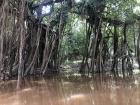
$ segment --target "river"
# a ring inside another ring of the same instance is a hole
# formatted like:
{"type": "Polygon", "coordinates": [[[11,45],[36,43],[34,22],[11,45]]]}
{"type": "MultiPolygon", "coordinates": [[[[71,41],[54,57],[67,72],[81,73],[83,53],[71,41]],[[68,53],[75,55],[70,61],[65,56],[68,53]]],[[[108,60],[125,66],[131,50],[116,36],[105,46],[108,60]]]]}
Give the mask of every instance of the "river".
{"type": "Polygon", "coordinates": [[[21,89],[16,90],[16,87],[17,81],[15,80],[0,82],[0,105],[140,105],[140,77],[138,76],[134,77],[133,79],[131,78],[114,78],[110,76],[101,76],[103,77],[95,76],[94,78],[90,78],[82,77],[74,76],[76,77],[56,77],[35,79],[31,78],[29,79],[25,79],[22,83],[21,89]]]}

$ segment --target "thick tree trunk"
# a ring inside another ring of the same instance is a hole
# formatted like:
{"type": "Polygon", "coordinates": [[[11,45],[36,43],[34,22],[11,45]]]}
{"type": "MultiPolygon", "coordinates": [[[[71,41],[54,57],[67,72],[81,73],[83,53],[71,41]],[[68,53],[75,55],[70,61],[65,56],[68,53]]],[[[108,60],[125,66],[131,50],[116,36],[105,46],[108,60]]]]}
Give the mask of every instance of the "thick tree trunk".
{"type": "MultiPolygon", "coordinates": [[[[123,40],[123,45],[121,45],[125,47],[123,47],[124,53],[123,51],[125,57],[126,53],[126,48],[127,44],[126,46],[127,43],[126,30],[127,27],[125,23],[124,25],[123,30],[124,39],[123,40]]],[[[124,56],[122,59],[122,69],[123,77],[125,77],[126,64],[126,60],[124,56]]]]}
{"type": "Polygon", "coordinates": [[[117,27],[118,26],[114,25],[114,35],[113,39],[114,45],[114,56],[112,68],[112,72],[113,72],[115,76],[116,74],[116,70],[115,70],[117,67],[118,61],[117,57],[118,43],[118,38],[117,31],[117,27]]]}
{"type": "Polygon", "coordinates": [[[0,75],[3,79],[4,78],[3,71],[4,73],[3,69],[4,65],[4,53],[3,55],[4,51],[4,36],[6,32],[5,28],[6,26],[5,27],[6,19],[6,9],[8,5],[8,2],[6,1],[5,0],[2,4],[1,8],[0,9],[0,15],[1,13],[0,18],[0,26],[1,24],[0,29],[0,75]]]}
{"type": "Polygon", "coordinates": [[[18,21],[19,23],[19,29],[20,37],[19,41],[20,39],[19,53],[19,62],[18,73],[18,77],[17,88],[21,87],[20,86],[23,75],[24,69],[24,62],[25,64],[24,59],[24,51],[25,39],[25,35],[24,20],[24,16],[25,10],[24,12],[25,6],[25,0],[23,0],[19,2],[19,14],[20,12],[18,21]]]}
{"type": "Polygon", "coordinates": [[[137,58],[139,66],[139,70],[140,68],[140,21],[139,24],[139,29],[138,33],[137,46],[137,58]]]}

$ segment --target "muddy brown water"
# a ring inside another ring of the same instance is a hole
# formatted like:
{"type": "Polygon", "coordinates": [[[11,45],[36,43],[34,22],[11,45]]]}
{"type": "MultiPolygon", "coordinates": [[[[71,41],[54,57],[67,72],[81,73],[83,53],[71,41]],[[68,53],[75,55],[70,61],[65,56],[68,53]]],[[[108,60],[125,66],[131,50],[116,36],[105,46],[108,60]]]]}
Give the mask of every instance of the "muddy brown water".
{"type": "Polygon", "coordinates": [[[36,80],[32,79],[25,79],[22,84],[22,86],[20,90],[16,90],[16,85],[17,81],[13,80],[5,82],[0,82],[0,105],[140,105],[140,77],[138,77],[131,79],[125,79],[119,78],[115,79],[111,77],[101,77],[103,78],[96,77],[92,79],[80,78],[76,77],[72,78],[67,78],[54,77],[56,78],[42,79],[44,78],[36,80]]]}

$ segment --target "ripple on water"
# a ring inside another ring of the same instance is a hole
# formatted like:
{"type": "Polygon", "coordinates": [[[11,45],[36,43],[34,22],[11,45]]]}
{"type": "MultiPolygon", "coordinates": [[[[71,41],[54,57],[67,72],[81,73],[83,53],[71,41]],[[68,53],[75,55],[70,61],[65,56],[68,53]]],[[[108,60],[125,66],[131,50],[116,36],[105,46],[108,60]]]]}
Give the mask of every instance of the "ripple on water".
{"type": "Polygon", "coordinates": [[[140,77],[138,76],[134,79],[130,79],[125,80],[121,78],[115,79],[108,77],[97,78],[85,80],[86,78],[82,79],[84,80],[78,78],[78,80],[74,79],[70,80],[66,78],[60,78],[59,76],[59,79],[55,78],[51,79],[41,79],[37,81],[32,80],[24,81],[23,86],[24,87],[20,90],[16,91],[16,81],[9,81],[4,83],[0,83],[0,105],[140,105],[140,77]]]}

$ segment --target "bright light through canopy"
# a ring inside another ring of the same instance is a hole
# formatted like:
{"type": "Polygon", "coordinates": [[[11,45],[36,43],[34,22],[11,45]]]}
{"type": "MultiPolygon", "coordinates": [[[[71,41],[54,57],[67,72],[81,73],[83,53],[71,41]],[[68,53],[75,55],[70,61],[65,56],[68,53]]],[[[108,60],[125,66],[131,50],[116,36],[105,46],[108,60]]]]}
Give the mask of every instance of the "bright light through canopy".
{"type": "Polygon", "coordinates": [[[133,11],[135,12],[133,13],[139,14],[140,12],[140,6],[135,6],[137,7],[134,7],[133,11]]]}
{"type": "Polygon", "coordinates": [[[52,6],[47,5],[49,6],[43,6],[42,9],[42,14],[46,14],[50,13],[51,7],[52,6]]]}
{"type": "Polygon", "coordinates": [[[140,4],[140,0],[136,0],[138,4],[139,2],[140,4]]]}
{"type": "Polygon", "coordinates": [[[76,3],[80,2],[82,0],[75,0],[76,3]]]}

